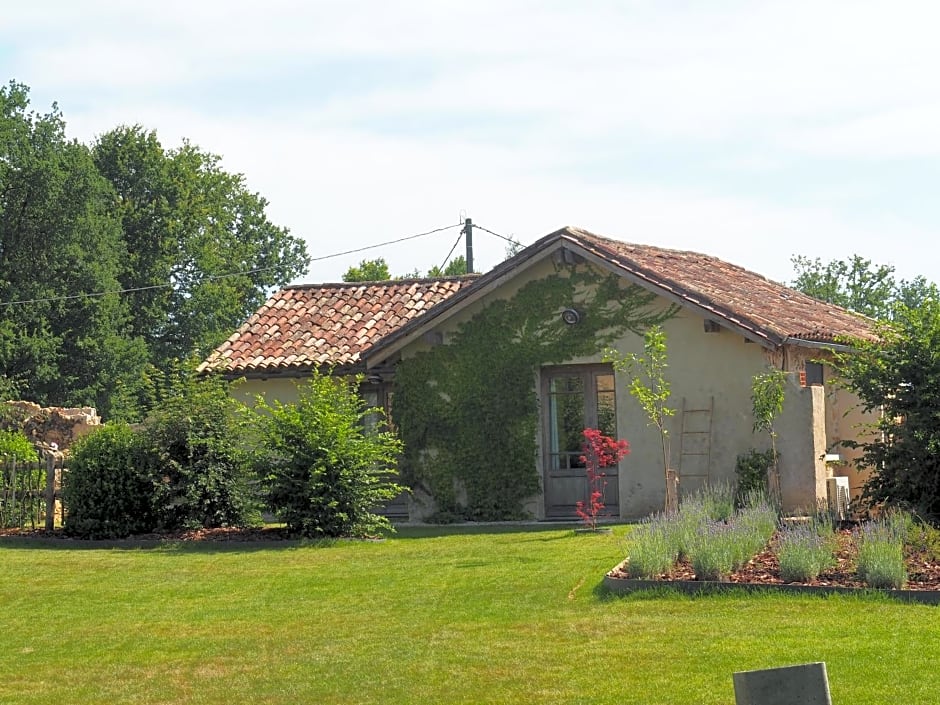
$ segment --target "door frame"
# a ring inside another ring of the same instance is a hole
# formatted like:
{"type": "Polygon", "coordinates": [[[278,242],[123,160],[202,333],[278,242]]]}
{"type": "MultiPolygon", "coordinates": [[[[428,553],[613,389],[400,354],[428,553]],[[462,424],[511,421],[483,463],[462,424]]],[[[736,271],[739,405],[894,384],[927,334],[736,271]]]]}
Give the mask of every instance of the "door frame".
{"type": "MultiPolygon", "coordinates": [[[[584,382],[584,428],[598,428],[598,376],[610,376],[611,384],[609,391],[613,393],[613,437],[617,438],[616,387],[613,365],[605,363],[578,364],[545,366],[540,369],[539,379],[540,470],[543,485],[542,500],[543,518],[548,519],[578,519],[574,509],[576,498],[572,496],[570,506],[564,504],[556,505],[550,501],[553,493],[551,474],[556,473],[559,484],[564,478],[571,482],[579,469],[568,466],[564,468],[554,468],[551,441],[553,430],[551,426],[551,383],[553,379],[565,376],[571,377],[580,376],[584,382]]],[[[619,516],[619,466],[604,468],[608,478],[604,501],[610,515],[619,516]]],[[[585,473],[581,501],[589,501],[590,491],[585,473]]]]}

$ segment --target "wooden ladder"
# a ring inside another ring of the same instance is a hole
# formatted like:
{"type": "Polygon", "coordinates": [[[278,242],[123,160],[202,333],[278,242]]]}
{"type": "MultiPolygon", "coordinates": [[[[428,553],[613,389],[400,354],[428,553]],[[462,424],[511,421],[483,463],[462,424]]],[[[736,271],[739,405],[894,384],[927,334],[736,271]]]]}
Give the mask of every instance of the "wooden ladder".
{"type": "Polygon", "coordinates": [[[714,402],[714,396],[709,396],[707,406],[691,407],[687,398],[683,397],[682,404],[681,429],[679,448],[678,468],[681,477],[683,494],[688,494],[708,484],[710,479],[712,421],[714,402]]]}

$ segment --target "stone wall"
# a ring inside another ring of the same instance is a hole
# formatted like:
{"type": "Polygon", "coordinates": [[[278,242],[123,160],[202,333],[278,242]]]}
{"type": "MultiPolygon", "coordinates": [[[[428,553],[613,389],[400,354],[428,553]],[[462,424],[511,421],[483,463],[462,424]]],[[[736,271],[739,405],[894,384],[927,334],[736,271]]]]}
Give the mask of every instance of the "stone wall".
{"type": "Polygon", "coordinates": [[[54,407],[44,408],[35,403],[22,401],[8,401],[3,403],[0,409],[0,428],[19,428],[41,450],[51,450],[66,451],[76,439],[91,432],[101,425],[101,420],[93,407],[67,408],[54,407]]]}

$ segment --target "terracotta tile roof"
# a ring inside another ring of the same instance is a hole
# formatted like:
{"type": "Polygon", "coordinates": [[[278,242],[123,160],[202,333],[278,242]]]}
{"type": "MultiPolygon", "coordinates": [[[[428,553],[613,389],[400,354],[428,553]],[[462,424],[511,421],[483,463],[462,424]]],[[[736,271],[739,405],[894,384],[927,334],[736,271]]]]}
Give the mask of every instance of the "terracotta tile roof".
{"type": "Polygon", "coordinates": [[[482,276],[474,286],[465,288],[435,309],[431,315],[410,322],[387,336],[370,349],[369,354],[381,358],[451,310],[481,295],[491,287],[512,277],[529,263],[563,247],[584,255],[591,255],[637,283],[643,284],[681,305],[695,310],[705,317],[739,330],[751,339],[773,348],[788,342],[801,341],[811,347],[838,342],[846,338],[874,338],[873,321],[829,303],[822,302],[741,267],[704,254],[628,243],[599,236],[578,228],[566,227],[542,238],[482,276]]]}
{"type": "Polygon", "coordinates": [[[809,342],[830,343],[846,337],[872,339],[874,335],[871,320],[835,305],[820,301],[741,267],[704,254],[627,243],[602,237],[574,228],[567,228],[558,233],[569,238],[619,268],[669,293],[680,303],[689,304],[752,333],[775,347],[790,338],[809,342]]]}
{"type": "Polygon", "coordinates": [[[287,374],[325,367],[352,368],[359,362],[360,356],[382,337],[406,324],[476,280],[478,275],[458,277],[355,283],[289,286],[276,293],[199,367],[199,371],[222,370],[237,374],[287,374]]]}

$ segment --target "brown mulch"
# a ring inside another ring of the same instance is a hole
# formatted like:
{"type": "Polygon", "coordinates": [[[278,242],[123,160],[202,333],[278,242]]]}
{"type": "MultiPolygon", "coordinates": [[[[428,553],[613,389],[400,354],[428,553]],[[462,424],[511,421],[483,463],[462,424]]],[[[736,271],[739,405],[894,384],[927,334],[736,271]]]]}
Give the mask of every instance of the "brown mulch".
{"type": "MultiPolygon", "coordinates": [[[[814,581],[791,583],[799,585],[864,588],[865,584],[856,577],[856,564],[857,550],[852,539],[852,529],[841,529],[838,533],[839,547],[835,554],[836,562],[834,566],[825,570],[814,581]]],[[[728,582],[746,585],[764,585],[785,584],[779,573],[779,564],[773,550],[774,540],[770,545],[740,569],[728,576],[728,582]]],[[[906,549],[906,559],[909,578],[904,587],[910,590],[940,590],[940,559],[923,550],[906,549]]],[[[681,561],[670,571],[657,578],[664,581],[696,581],[697,577],[689,561],[681,561]]],[[[610,573],[611,577],[624,579],[629,577],[623,567],[617,567],[610,573]]]]}

